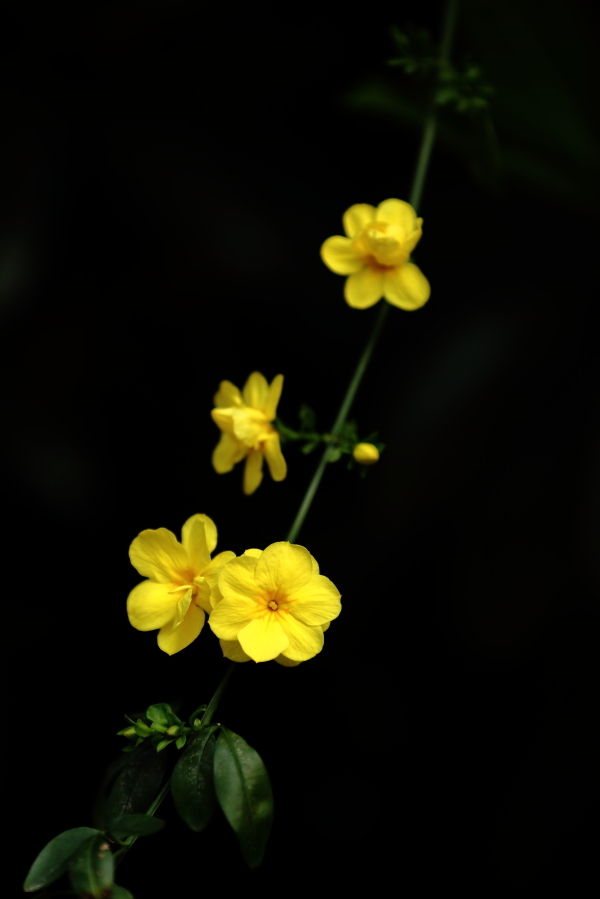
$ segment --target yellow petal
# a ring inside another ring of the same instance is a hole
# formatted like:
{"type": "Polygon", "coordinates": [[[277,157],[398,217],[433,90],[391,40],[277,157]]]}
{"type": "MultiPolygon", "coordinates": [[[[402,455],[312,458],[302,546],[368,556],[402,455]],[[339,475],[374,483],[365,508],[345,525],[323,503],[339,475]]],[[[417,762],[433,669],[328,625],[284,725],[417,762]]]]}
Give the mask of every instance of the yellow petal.
{"type": "Polygon", "coordinates": [[[289,646],[289,639],[278,620],[278,616],[269,613],[262,618],[256,618],[239,631],[238,638],[242,648],[255,662],[269,661],[275,658],[289,646]]]}
{"type": "Polygon", "coordinates": [[[262,410],[264,413],[266,418],[269,422],[275,419],[277,412],[277,407],[281,394],[284,380],[283,375],[278,374],[273,380],[269,388],[268,398],[264,408],[262,410]]]}
{"type": "MultiPolygon", "coordinates": [[[[214,608],[223,596],[218,587],[218,579],[224,566],[235,558],[235,553],[231,551],[225,551],[218,554],[213,558],[209,567],[205,570],[204,575],[205,580],[210,590],[210,608],[214,608]]],[[[206,607],[201,603],[202,607],[206,607]]]]}
{"type": "Polygon", "coordinates": [[[196,588],[196,592],[193,600],[208,614],[212,611],[211,596],[212,592],[210,586],[204,577],[194,578],[194,585],[196,588]]]}
{"type": "Polygon", "coordinates": [[[172,632],[181,625],[187,613],[192,601],[192,586],[187,587],[189,588],[178,591],[175,595],[178,597],[175,616],[171,623],[170,630],[165,626],[162,630],[172,632]]]}
{"type": "Polygon", "coordinates": [[[279,664],[285,667],[295,667],[302,663],[288,658],[285,655],[281,654],[274,660],[279,664]]]}
{"type": "Polygon", "coordinates": [[[369,222],[374,221],[376,216],[376,208],[368,204],[355,204],[346,211],[343,216],[343,224],[346,235],[350,238],[355,238],[369,222]]]}
{"type": "Polygon", "coordinates": [[[219,390],[215,395],[213,401],[215,406],[220,407],[229,407],[242,405],[242,397],[240,391],[232,382],[225,380],[220,383],[219,390]]]}
{"type": "MultiPolygon", "coordinates": [[[[188,519],[182,527],[182,543],[188,555],[188,568],[193,576],[202,575],[211,562],[205,529],[207,516],[197,514],[188,519]]],[[[216,528],[210,518],[208,520],[212,526],[211,535],[214,539],[213,548],[216,543],[216,528]]]]}
{"type": "Polygon", "coordinates": [[[341,611],[340,594],[334,584],[327,578],[321,575],[312,575],[309,581],[295,593],[288,596],[291,603],[289,614],[296,618],[303,623],[310,626],[319,626],[338,617],[341,611]]]}
{"type": "Polygon", "coordinates": [[[169,623],[175,617],[178,595],[169,593],[174,588],[173,584],[160,584],[147,579],[132,589],[127,600],[127,613],[131,624],[138,630],[147,631],[160,628],[169,623]]]}
{"type": "Polygon", "coordinates": [[[221,649],[222,649],[224,657],[236,662],[245,662],[250,661],[250,657],[246,654],[237,640],[225,641],[227,640],[220,640],[221,649]]]}
{"type": "Polygon", "coordinates": [[[243,399],[247,406],[258,410],[262,410],[268,402],[269,394],[269,388],[265,377],[260,373],[255,371],[249,377],[242,391],[243,399]]]}
{"type": "Polygon", "coordinates": [[[159,632],[157,640],[159,648],[170,655],[180,651],[192,643],[198,636],[204,624],[205,618],[205,612],[194,603],[192,603],[185,618],[177,629],[172,632],[168,626],[162,628],[159,632]]]}
{"type": "Polygon", "coordinates": [[[319,566],[315,558],[311,555],[312,571],[313,574],[319,574],[319,566]]]}
{"type": "Polygon", "coordinates": [[[278,433],[273,433],[265,443],[263,448],[264,454],[268,464],[271,476],[275,482],[281,481],[286,477],[287,471],[287,465],[280,448],[280,438],[278,433]]]}
{"type": "Polygon", "coordinates": [[[386,272],[384,282],[384,293],[386,300],[392,304],[407,311],[412,311],[421,307],[426,303],[430,295],[430,287],[429,283],[418,267],[412,263],[407,263],[392,272],[386,272]]]}
{"type": "Polygon", "coordinates": [[[141,575],[162,583],[172,583],[187,567],[187,553],[183,547],[176,539],[172,532],[164,528],[143,530],[133,541],[129,550],[129,556],[132,564],[141,575]]]}
{"type": "Polygon", "coordinates": [[[218,580],[219,589],[224,597],[240,597],[245,598],[255,603],[258,592],[255,577],[255,571],[257,563],[257,558],[248,552],[231,561],[223,567],[218,580]]]}
{"type": "Polygon", "coordinates": [[[320,251],[322,260],[329,269],[338,274],[347,275],[360,270],[364,263],[354,250],[354,242],[349,237],[337,236],[332,236],[325,241],[321,247],[320,251]]]}
{"type": "Polygon", "coordinates": [[[240,461],[247,455],[249,448],[239,441],[231,434],[223,433],[217,446],[213,452],[212,457],[212,463],[215,470],[219,474],[231,471],[236,463],[240,461]]]}
{"type": "Polygon", "coordinates": [[[406,234],[412,233],[416,226],[417,218],[416,213],[412,206],[406,202],[398,199],[388,199],[379,204],[377,208],[375,219],[380,222],[386,222],[401,226],[404,230],[406,234]]]}
{"type": "Polygon", "coordinates": [[[262,471],[263,459],[263,454],[261,450],[251,450],[247,456],[244,473],[243,487],[243,491],[246,495],[250,495],[257,489],[261,482],[263,477],[262,471]]]}
{"type": "Polygon", "coordinates": [[[422,223],[422,219],[417,219],[417,226],[414,231],[407,236],[403,244],[403,248],[406,253],[410,255],[419,241],[422,235],[422,230],[419,223],[422,223]]]}
{"type": "Polygon", "coordinates": [[[253,621],[257,605],[255,601],[238,596],[231,596],[223,598],[213,610],[209,619],[209,625],[217,637],[226,640],[236,640],[240,631],[253,621]]]}
{"type": "Polygon", "coordinates": [[[268,546],[257,561],[254,576],[258,593],[277,593],[282,597],[297,593],[308,582],[312,575],[312,565],[310,553],[304,547],[286,542],[278,542],[268,546]]]}
{"type": "Polygon", "coordinates": [[[289,614],[281,616],[282,626],[289,640],[289,644],[285,651],[286,657],[295,661],[305,661],[317,655],[323,647],[324,643],[322,627],[311,627],[304,624],[289,614]]]}
{"type": "Polygon", "coordinates": [[[232,410],[233,431],[234,436],[248,447],[255,447],[260,440],[272,432],[273,428],[268,422],[264,413],[259,410],[244,407],[232,410]]]}
{"type": "Polygon", "coordinates": [[[363,309],[372,306],[380,300],[383,295],[383,273],[366,266],[362,270],[349,276],[345,282],[344,291],[344,295],[347,303],[354,308],[358,308],[363,309]]]}
{"type": "Polygon", "coordinates": [[[213,420],[223,432],[233,434],[233,421],[232,414],[235,407],[229,408],[216,408],[211,411],[211,416],[213,420]]]}
{"type": "Polygon", "coordinates": [[[248,556],[254,558],[259,558],[263,551],[258,549],[252,548],[247,550],[246,550],[243,555],[248,556]]]}
{"type": "Polygon", "coordinates": [[[190,517],[184,524],[182,530],[182,545],[189,551],[189,541],[193,524],[196,521],[201,521],[204,525],[204,529],[207,548],[209,553],[213,552],[217,544],[217,531],[216,526],[212,520],[206,514],[198,513],[190,517]]]}

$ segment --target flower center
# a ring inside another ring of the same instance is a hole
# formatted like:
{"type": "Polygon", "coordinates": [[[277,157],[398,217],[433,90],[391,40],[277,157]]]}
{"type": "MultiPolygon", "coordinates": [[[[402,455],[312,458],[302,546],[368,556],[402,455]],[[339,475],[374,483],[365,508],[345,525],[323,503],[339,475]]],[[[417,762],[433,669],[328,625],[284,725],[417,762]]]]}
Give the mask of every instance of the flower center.
{"type": "Polygon", "coordinates": [[[270,600],[267,605],[268,605],[268,608],[274,611],[278,609],[278,603],[274,600],[270,600]]]}

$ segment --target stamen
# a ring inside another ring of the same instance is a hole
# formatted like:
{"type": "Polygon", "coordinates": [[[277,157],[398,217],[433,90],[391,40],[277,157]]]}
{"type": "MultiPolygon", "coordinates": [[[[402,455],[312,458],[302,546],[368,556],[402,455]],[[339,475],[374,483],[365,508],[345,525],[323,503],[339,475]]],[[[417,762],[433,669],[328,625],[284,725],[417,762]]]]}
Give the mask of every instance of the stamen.
{"type": "Polygon", "coordinates": [[[274,611],[278,609],[278,603],[274,600],[272,600],[268,602],[268,608],[274,611]]]}

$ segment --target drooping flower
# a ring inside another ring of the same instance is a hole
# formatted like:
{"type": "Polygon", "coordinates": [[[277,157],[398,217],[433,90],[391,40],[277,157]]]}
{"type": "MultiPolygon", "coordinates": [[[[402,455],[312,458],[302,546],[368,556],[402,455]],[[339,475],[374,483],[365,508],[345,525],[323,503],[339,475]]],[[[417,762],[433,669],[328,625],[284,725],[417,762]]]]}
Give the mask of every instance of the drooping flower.
{"type": "Polygon", "coordinates": [[[364,465],[370,465],[376,463],[379,459],[380,456],[379,451],[375,445],[368,443],[358,443],[353,450],[353,456],[356,461],[364,465]]]}
{"type": "Polygon", "coordinates": [[[243,484],[244,494],[251,495],[261,483],[263,461],[265,457],[273,480],[280,481],[286,477],[287,466],[281,451],[279,433],[271,423],[275,418],[283,383],[283,375],[277,375],[269,386],[264,376],[258,372],[253,372],[249,377],[241,393],[237,387],[228,381],[222,381],[214,400],[216,408],[212,410],[211,416],[222,432],[221,438],[213,453],[212,460],[213,466],[219,474],[229,472],[242,459],[246,459],[243,484]]]}
{"type": "Polygon", "coordinates": [[[209,622],[211,629],[219,637],[225,655],[237,661],[245,661],[244,656],[259,662],[277,660],[286,665],[308,660],[320,652],[324,643],[323,632],[341,611],[340,595],[333,583],[320,574],[316,561],[304,547],[286,542],[276,542],[264,550],[250,550],[230,562],[221,572],[209,622]]]}
{"type": "Polygon", "coordinates": [[[206,614],[211,612],[211,590],[216,588],[218,577],[224,565],[235,557],[235,553],[229,551],[221,552],[211,560],[210,554],[217,545],[217,531],[214,522],[206,515],[196,514],[186,521],[182,529],[182,543],[178,542],[174,534],[165,528],[143,530],[132,542],[129,553],[131,562],[139,574],[147,578],[130,592],[127,602],[127,610],[130,622],[136,629],[143,631],[159,629],[158,644],[161,649],[171,655],[187,647],[199,634],[204,624],[206,614]]]}
{"type": "Polygon", "coordinates": [[[346,236],[334,236],[327,239],[321,247],[321,256],[325,264],[336,273],[349,276],[345,282],[344,295],[349,306],[362,309],[372,306],[383,297],[392,304],[405,310],[412,311],[424,305],[430,297],[430,285],[418,267],[408,260],[422,233],[422,222],[411,205],[399,199],[387,199],[376,208],[368,204],[354,204],[343,214],[343,223],[346,236]]]}

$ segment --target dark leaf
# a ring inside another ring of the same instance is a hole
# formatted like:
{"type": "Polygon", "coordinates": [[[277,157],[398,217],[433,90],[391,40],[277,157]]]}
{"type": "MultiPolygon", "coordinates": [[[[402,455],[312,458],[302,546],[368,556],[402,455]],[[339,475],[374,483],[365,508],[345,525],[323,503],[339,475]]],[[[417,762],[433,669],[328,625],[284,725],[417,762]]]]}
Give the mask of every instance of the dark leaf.
{"type": "Polygon", "coordinates": [[[216,745],[214,760],[215,789],[218,801],[229,823],[239,839],[244,859],[251,868],[257,868],[263,859],[272,824],[273,812],[273,800],[269,777],[260,756],[240,736],[222,726],[216,745]]]}
{"type": "Polygon", "coordinates": [[[48,843],[42,850],[34,862],[24,882],[23,889],[27,892],[33,892],[53,882],[67,870],[68,861],[85,841],[99,834],[98,830],[87,827],[80,827],[63,832],[48,843]]]}
{"type": "Polygon", "coordinates": [[[166,755],[156,752],[152,745],[144,744],[135,751],[126,756],[126,764],[116,779],[107,800],[105,817],[107,826],[112,831],[111,822],[124,815],[144,814],[160,790],[167,763],[166,755]]]}
{"type": "Polygon", "coordinates": [[[159,819],[143,814],[132,814],[118,817],[111,822],[110,830],[114,833],[119,833],[121,838],[129,836],[141,836],[150,835],[158,832],[165,826],[165,822],[159,819]]]}
{"type": "Polygon", "coordinates": [[[70,861],[70,878],[73,889],[78,893],[94,899],[101,899],[110,894],[110,889],[113,883],[114,861],[109,844],[102,834],[89,839],[81,845],[70,861]]]}
{"type": "Polygon", "coordinates": [[[133,899],[132,894],[128,890],[121,886],[115,884],[110,895],[110,899],[133,899]]]}
{"type": "Polygon", "coordinates": [[[205,728],[198,733],[191,736],[187,747],[178,760],[173,771],[171,790],[175,805],[182,819],[193,831],[201,831],[209,822],[213,814],[216,804],[213,775],[213,761],[215,746],[214,732],[218,728],[213,725],[205,728]]]}

